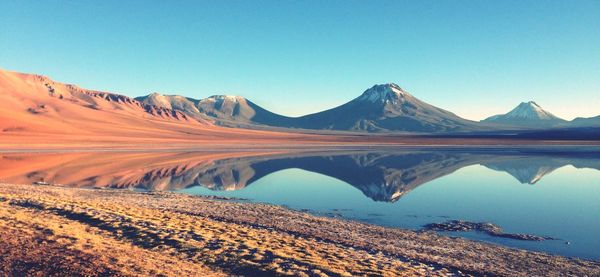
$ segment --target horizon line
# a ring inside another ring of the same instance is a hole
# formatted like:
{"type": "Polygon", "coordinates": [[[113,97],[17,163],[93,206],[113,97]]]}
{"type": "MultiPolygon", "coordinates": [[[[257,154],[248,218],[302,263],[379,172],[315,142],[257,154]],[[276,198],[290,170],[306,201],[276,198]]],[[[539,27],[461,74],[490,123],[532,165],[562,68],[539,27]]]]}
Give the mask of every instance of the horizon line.
{"type": "MultiPolygon", "coordinates": [[[[404,91],[412,95],[416,98],[428,104],[428,103],[415,96],[412,92],[408,92],[398,85],[398,82],[391,82],[375,83],[356,96],[350,99],[342,100],[343,102],[315,112],[304,113],[300,115],[288,115],[272,111],[271,109],[265,108],[265,106],[256,102],[256,101],[241,94],[228,94],[212,93],[204,94],[208,96],[197,98],[191,97],[184,94],[171,93],[167,92],[152,91],[146,94],[134,96],[132,94],[124,92],[90,88],[80,86],[78,83],[58,81],[46,74],[32,73],[26,72],[3,68],[0,68],[0,71],[5,71],[14,73],[44,77],[56,82],[69,85],[73,85],[88,90],[92,90],[121,95],[134,99],[141,97],[145,97],[154,94],[165,96],[179,96],[196,100],[201,100],[216,96],[228,96],[241,97],[254,103],[255,104],[268,111],[281,116],[292,118],[297,118],[333,109],[349,102],[355,99],[371,88],[376,86],[389,85],[393,84],[399,87],[404,91]]],[[[590,118],[600,116],[600,113],[588,117],[581,115],[575,116],[571,118],[559,116],[552,112],[545,110],[535,99],[531,99],[527,100],[522,100],[503,113],[487,115],[479,119],[473,119],[460,115],[456,111],[430,104],[430,105],[450,112],[466,120],[477,122],[481,122],[491,117],[507,114],[521,104],[533,102],[545,111],[551,113],[559,118],[570,122],[579,118],[590,118]]]]}

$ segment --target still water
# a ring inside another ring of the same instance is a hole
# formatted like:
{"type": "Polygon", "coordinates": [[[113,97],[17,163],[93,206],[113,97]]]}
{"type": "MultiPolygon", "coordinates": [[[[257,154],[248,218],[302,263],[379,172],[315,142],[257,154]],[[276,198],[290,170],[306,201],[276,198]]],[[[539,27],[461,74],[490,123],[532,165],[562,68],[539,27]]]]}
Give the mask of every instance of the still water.
{"type": "Polygon", "coordinates": [[[426,224],[443,222],[454,219],[475,222],[491,222],[503,228],[505,233],[529,234],[552,237],[557,240],[529,241],[495,237],[479,232],[445,233],[454,236],[460,236],[519,248],[590,259],[600,260],[600,156],[596,153],[556,153],[551,151],[503,150],[389,150],[382,151],[329,151],[284,153],[246,152],[194,152],[176,153],[164,152],[142,153],[0,153],[0,182],[22,183],[43,182],[60,185],[83,187],[103,187],[144,190],[172,190],[185,193],[241,198],[251,201],[275,204],[320,215],[340,217],[379,225],[419,230],[426,224]]]}

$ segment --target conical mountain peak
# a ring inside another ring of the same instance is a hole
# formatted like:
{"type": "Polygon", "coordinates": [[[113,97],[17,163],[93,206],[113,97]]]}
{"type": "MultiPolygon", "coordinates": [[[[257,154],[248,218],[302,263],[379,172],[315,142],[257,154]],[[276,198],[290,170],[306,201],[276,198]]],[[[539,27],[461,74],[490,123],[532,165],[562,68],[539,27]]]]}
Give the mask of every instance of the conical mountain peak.
{"type": "Polygon", "coordinates": [[[486,122],[494,122],[513,125],[525,125],[533,127],[545,127],[548,125],[553,125],[565,122],[566,121],[543,109],[540,105],[533,101],[526,102],[521,102],[519,105],[509,112],[505,114],[497,115],[485,119],[486,122]]]}
{"type": "Polygon", "coordinates": [[[551,113],[546,111],[539,105],[533,101],[523,102],[514,109],[505,115],[511,118],[534,119],[548,120],[552,119],[556,119],[558,118],[551,113]]]}

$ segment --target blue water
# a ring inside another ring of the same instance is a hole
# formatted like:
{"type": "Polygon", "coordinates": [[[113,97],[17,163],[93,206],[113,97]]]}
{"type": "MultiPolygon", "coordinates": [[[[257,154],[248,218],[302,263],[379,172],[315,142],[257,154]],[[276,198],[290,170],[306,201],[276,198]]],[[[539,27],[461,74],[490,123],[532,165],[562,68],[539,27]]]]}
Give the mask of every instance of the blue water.
{"type": "Polygon", "coordinates": [[[408,192],[395,202],[378,202],[367,197],[358,189],[340,180],[320,174],[300,169],[286,169],[269,174],[243,189],[231,191],[217,191],[198,186],[185,189],[184,193],[244,198],[254,201],[282,205],[299,210],[309,210],[316,214],[342,217],[379,225],[415,229],[420,229],[424,224],[456,219],[478,222],[491,222],[502,227],[506,233],[523,233],[554,237],[561,240],[537,241],[524,241],[493,237],[485,234],[469,232],[461,233],[447,233],[448,235],[459,236],[520,248],[591,259],[600,259],[600,171],[595,169],[577,169],[570,165],[563,166],[546,175],[534,184],[523,184],[507,173],[493,170],[480,165],[472,165],[460,169],[455,172],[423,184],[408,192]]]}
{"type": "Polygon", "coordinates": [[[324,216],[340,217],[378,225],[418,230],[427,224],[455,220],[464,220],[474,222],[490,222],[503,228],[505,233],[518,233],[552,237],[559,240],[527,241],[496,237],[476,232],[444,233],[513,247],[589,259],[600,260],[600,152],[547,149],[494,150],[476,149],[388,149],[382,150],[301,152],[290,154],[280,154],[214,159],[207,152],[109,153],[0,153],[0,182],[23,183],[41,181],[69,186],[86,187],[105,187],[144,190],[171,190],[183,193],[243,198],[251,201],[275,204],[324,216]]]}

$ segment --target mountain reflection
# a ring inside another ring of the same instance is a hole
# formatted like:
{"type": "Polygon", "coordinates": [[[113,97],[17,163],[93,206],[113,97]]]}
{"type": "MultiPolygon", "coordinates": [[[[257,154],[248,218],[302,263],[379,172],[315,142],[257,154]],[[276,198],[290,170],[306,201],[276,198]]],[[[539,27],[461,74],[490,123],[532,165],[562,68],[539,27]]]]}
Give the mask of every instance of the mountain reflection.
{"type": "Polygon", "coordinates": [[[246,152],[197,152],[175,153],[162,152],[148,153],[113,153],[107,152],[93,153],[29,154],[0,154],[0,182],[19,183],[45,182],[67,186],[122,188],[152,190],[177,190],[199,185],[214,190],[237,190],[245,188],[265,176],[281,170],[296,168],[336,178],[360,190],[366,196],[376,201],[393,202],[420,185],[449,174],[465,166],[479,164],[491,169],[508,173],[521,183],[534,184],[547,174],[565,165],[571,165],[578,168],[592,168],[600,170],[600,160],[591,157],[569,156],[527,155],[520,153],[507,153],[450,151],[352,152],[338,152],[268,153],[246,152]]]}

